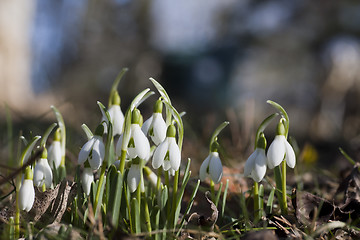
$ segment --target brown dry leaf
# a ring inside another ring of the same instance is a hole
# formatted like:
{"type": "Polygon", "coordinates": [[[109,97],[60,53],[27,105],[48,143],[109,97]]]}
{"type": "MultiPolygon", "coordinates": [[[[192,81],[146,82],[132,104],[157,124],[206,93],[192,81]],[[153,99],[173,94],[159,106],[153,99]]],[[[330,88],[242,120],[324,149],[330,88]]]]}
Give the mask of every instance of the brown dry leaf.
{"type": "Polygon", "coordinates": [[[271,230],[262,230],[260,231],[255,231],[249,232],[241,239],[248,240],[264,240],[262,239],[271,240],[277,240],[278,238],[275,233],[275,231],[271,230]]]}
{"type": "MultiPolygon", "coordinates": [[[[35,199],[34,204],[32,208],[28,213],[24,211],[20,212],[22,217],[25,221],[30,221],[37,222],[37,224],[44,226],[56,222],[60,222],[61,219],[66,210],[67,206],[71,203],[76,193],[76,184],[66,180],[61,181],[54,189],[50,189],[44,192],[40,192],[36,187],[35,190],[35,199]]],[[[0,212],[0,217],[3,222],[7,222],[10,216],[14,216],[15,204],[14,202],[11,207],[7,207],[3,208],[0,212]]]]}

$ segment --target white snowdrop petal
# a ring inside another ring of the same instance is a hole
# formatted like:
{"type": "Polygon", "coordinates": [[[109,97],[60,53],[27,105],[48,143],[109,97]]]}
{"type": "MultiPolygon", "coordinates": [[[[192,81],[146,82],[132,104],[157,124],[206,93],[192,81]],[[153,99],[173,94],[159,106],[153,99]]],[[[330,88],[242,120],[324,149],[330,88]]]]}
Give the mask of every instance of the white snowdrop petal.
{"type": "Polygon", "coordinates": [[[268,164],[269,168],[272,169],[277,166],[283,161],[285,153],[285,146],[284,141],[286,141],[285,136],[281,135],[277,135],[274,140],[271,144],[268,150],[267,156],[268,164]]]}
{"type": "Polygon", "coordinates": [[[153,158],[152,165],[154,169],[158,169],[163,164],[164,160],[165,157],[168,150],[168,141],[164,141],[157,147],[154,153],[153,158]]]}
{"type": "Polygon", "coordinates": [[[219,183],[222,177],[223,173],[223,169],[221,161],[217,152],[212,152],[213,155],[210,160],[209,165],[209,174],[211,177],[211,178],[216,184],[219,183]]]}
{"type": "Polygon", "coordinates": [[[255,160],[254,168],[251,175],[255,181],[260,182],[264,177],[266,173],[266,168],[267,168],[266,164],[267,160],[264,149],[258,149],[258,154],[255,160]]]}
{"type": "Polygon", "coordinates": [[[249,157],[246,162],[244,168],[244,175],[245,177],[250,176],[250,175],[253,170],[255,162],[255,158],[257,157],[258,153],[257,148],[249,157]]]}
{"type": "Polygon", "coordinates": [[[90,193],[91,189],[91,185],[94,180],[93,170],[90,168],[85,168],[81,176],[81,182],[83,190],[87,197],[90,193]]]}
{"type": "Polygon", "coordinates": [[[92,138],[84,144],[79,153],[78,160],[78,164],[83,164],[87,159],[94,144],[95,140],[96,139],[92,138]]]}
{"type": "Polygon", "coordinates": [[[118,140],[115,148],[115,152],[116,156],[120,156],[121,155],[121,151],[123,138],[123,134],[121,135],[120,136],[118,140]]]}
{"type": "Polygon", "coordinates": [[[179,169],[181,161],[181,154],[178,146],[176,142],[175,138],[171,137],[172,138],[168,138],[169,144],[168,148],[169,150],[169,156],[170,160],[171,168],[176,171],[179,169]]]}
{"type": "Polygon", "coordinates": [[[92,155],[90,159],[89,157],[89,163],[92,169],[95,170],[99,168],[101,166],[104,156],[105,149],[103,149],[104,147],[101,140],[97,139],[96,139],[94,143],[92,151],[92,155]]]}
{"type": "Polygon", "coordinates": [[[207,168],[208,168],[211,155],[209,154],[207,158],[203,161],[200,167],[199,173],[199,177],[201,181],[204,181],[207,175],[207,168]]]}
{"type": "Polygon", "coordinates": [[[162,117],[161,113],[154,113],[153,116],[152,128],[153,134],[151,137],[151,138],[155,144],[156,145],[158,145],[165,140],[166,136],[167,127],[165,122],[163,118],[162,117]]]}
{"type": "Polygon", "coordinates": [[[171,167],[171,162],[168,160],[164,160],[162,165],[164,170],[167,171],[172,169],[173,170],[171,167]]]}
{"type": "Polygon", "coordinates": [[[46,188],[50,188],[51,187],[53,178],[52,171],[49,165],[47,160],[46,159],[44,166],[45,180],[45,184],[46,188]]]}
{"type": "Polygon", "coordinates": [[[293,149],[291,145],[286,141],[285,140],[285,144],[286,160],[287,164],[290,168],[294,168],[296,164],[296,157],[293,149]]]}
{"type": "Polygon", "coordinates": [[[61,148],[60,141],[53,141],[53,142],[50,146],[48,152],[48,159],[50,167],[52,168],[54,164],[57,169],[60,166],[62,154],[61,153],[61,148]]]}
{"type": "Polygon", "coordinates": [[[137,124],[132,124],[133,128],[132,129],[132,134],[134,142],[136,154],[135,158],[137,156],[142,159],[146,159],[149,156],[150,152],[150,146],[149,142],[147,138],[141,130],[139,125],[137,124]]]}
{"type": "Polygon", "coordinates": [[[22,184],[19,191],[19,208],[28,212],[30,211],[33,205],[35,197],[35,194],[33,185],[33,181],[29,179],[25,179],[22,184]]]}
{"type": "Polygon", "coordinates": [[[119,105],[112,105],[109,109],[109,113],[111,120],[113,124],[113,135],[119,135],[122,133],[124,120],[124,116],[119,105]]]}
{"type": "Polygon", "coordinates": [[[145,135],[148,135],[148,132],[152,122],[153,118],[153,116],[152,116],[146,120],[143,124],[141,128],[141,129],[145,135]]]}
{"type": "Polygon", "coordinates": [[[127,177],[127,181],[129,188],[129,189],[131,193],[135,192],[140,182],[141,175],[140,170],[140,166],[137,164],[132,164],[129,170],[127,177]]]}

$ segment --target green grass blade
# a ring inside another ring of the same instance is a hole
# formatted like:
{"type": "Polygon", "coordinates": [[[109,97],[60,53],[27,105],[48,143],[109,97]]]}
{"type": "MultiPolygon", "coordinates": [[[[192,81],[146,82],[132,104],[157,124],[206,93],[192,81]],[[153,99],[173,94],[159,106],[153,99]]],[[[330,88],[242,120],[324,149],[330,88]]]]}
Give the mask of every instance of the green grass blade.
{"type": "Polygon", "coordinates": [[[271,190],[271,191],[269,195],[266,207],[266,213],[268,214],[272,214],[272,209],[274,198],[275,190],[274,186],[271,190]]]}

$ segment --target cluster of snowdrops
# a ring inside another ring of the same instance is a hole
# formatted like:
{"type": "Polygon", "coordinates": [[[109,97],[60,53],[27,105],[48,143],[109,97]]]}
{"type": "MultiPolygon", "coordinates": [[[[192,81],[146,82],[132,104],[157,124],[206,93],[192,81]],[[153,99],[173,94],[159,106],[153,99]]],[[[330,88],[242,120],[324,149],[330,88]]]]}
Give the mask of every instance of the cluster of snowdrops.
{"type": "MultiPolygon", "coordinates": [[[[155,79],[150,79],[160,95],[155,101],[152,114],[145,122],[139,109],[139,105],[155,93],[146,88],[136,96],[124,114],[120,106],[120,97],[117,90],[119,82],[125,71],[124,69],[115,81],[110,92],[108,108],[98,101],[101,113],[99,117],[100,121],[94,133],[85,124],[81,125],[88,139],[78,154],[78,174],[75,178],[82,190],[73,201],[73,206],[80,206],[81,210],[72,211],[72,222],[75,226],[84,227],[89,213],[87,206],[92,205],[96,216],[111,216],[109,222],[115,228],[120,227],[124,232],[133,233],[145,232],[156,237],[154,230],[165,229],[161,234],[166,235],[166,229],[179,236],[184,221],[180,216],[181,201],[191,173],[189,169],[190,159],[181,165],[181,152],[184,132],[182,118],[185,113],[180,113],[176,110],[164,88],[155,79]],[[83,211],[82,219],[79,219],[79,211],[83,211]],[[95,180],[93,175],[97,172],[99,178],[95,180]]],[[[258,129],[255,140],[255,150],[246,161],[244,175],[254,179],[254,208],[256,218],[260,218],[262,208],[258,199],[258,184],[265,176],[267,167],[274,169],[278,197],[282,212],[287,211],[286,188],[286,164],[293,169],[296,161],[294,151],[287,139],[289,128],[289,119],[285,110],[278,103],[267,101],[279,111],[265,118],[258,129]],[[277,125],[277,135],[265,154],[266,142],[264,130],[280,112],[281,117],[277,125]]],[[[66,130],[63,119],[59,111],[53,107],[58,123],[50,126],[45,133],[39,146],[43,148],[41,158],[32,166],[27,167],[17,182],[17,214],[14,221],[19,223],[20,210],[30,211],[35,198],[34,187],[45,191],[61,181],[66,176],[65,159],[66,130]],[[47,138],[56,127],[58,125],[48,152],[46,148],[47,138]]],[[[199,172],[199,177],[201,181],[209,177],[211,187],[221,181],[223,170],[218,151],[218,134],[230,123],[224,122],[214,132],[210,139],[209,154],[202,163],[199,172]]],[[[41,136],[37,136],[27,142],[20,161],[21,167],[27,161],[41,136]]],[[[201,182],[197,181],[192,193],[187,209],[181,211],[185,214],[190,212],[193,201],[201,182]]]]}

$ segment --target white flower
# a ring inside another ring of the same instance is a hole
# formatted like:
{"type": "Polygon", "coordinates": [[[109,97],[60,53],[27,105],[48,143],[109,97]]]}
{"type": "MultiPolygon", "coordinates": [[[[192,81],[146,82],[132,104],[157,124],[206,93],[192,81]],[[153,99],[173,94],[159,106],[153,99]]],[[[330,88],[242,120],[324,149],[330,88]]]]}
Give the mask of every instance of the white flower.
{"type": "Polygon", "coordinates": [[[34,170],[34,180],[33,178],[34,184],[35,186],[40,187],[44,184],[45,184],[46,188],[50,188],[52,184],[53,174],[52,176],[52,171],[50,167],[46,158],[41,158],[36,164],[34,170]]]}
{"type": "Polygon", "coordinates": [[[28,212],[30,211],[33,205],[35,198],[35,193],[33,183],[33,173],[31,168],[29,167],[27,167],[25,171],[25,175],[24,180],[20,188],[19,193],[19,208],[28,212]]]}
{"type": "MultiPolygon", "coordinates": [[[[124,116],[121,110],[120,105],[111,105],[108,110],[112,124],[113,124],[113,136],[121,134],[123,130],[124,118],[124,116]]],[[[104,128],[104,133],[107,133],[107,127],[104,128]]],[[[102,120],[107,122],[106,117],[105,119],[104,115],[102,120]]]]}
{"type": "Polygon", "coordinates": [[[141,178],[141,168],[139,164],[135,164],[133,163],[130,168],[127,177],[127,183],[129,187],[129,189],[131,193],[135,192],[140,182],[141,178]]]}
{"type": "Polygon", "coordinates": [[[271,144],[269,148],[267,153],[268,165],[269,168],[272,169],[280,164],[283,160],[285,156],[285,159],[287,164],[290,168],[294,168],[296,163],[296,159],[294,151],[291,145],[289,144],[284,135],[277,135],[274,140],[271,144]]]}
{"type": "Polygon", "coordinates": [[[50,146],[49,148],[48,155],[48,159],[50,167],[53,168],[55,164],[55,168],[58,168],[60,165],[62,157],[61,150],[60,140],[54,140],[50,146]]]}
{"type": "Polygon", "coordinates": [[[209,175],[212,180],[215,184],[219,183],[222,177],[223,173],[223,169],[221,161],[218,152],[211,152],[208,156],[203,162],[200,168],[199,175],[201,181],[204,181],[207,176],[209,175]]]}
{"type": "Polygon", "coordinates": [[[153,158],[152,165],[154,169],[158,169],[161,165],[165,171],[168,171],[170,168],[176,171],[179,169],[181,160],[181,155],[180,150],[177,144],[175,139],[175,135],[176,131],[174,126],[171,124],[168,128],[167,132],[167,136],[163,142],[157,147],[154,153],[153,158]]]}
{"type": "Polygon", "coordinates": [[[81,176],[81,182],[83,190],[87,197],[90,193],[91,187],[91,185],[94,180],[93,170],[90,168],[84,168],[83,172],[81,176]]]}
{"type": "Polygon", "coordinates": [[[141,129],[145,135],[147,135],[149,131],[149,129],[153,119],[153,116],[152,116],[146,120],[143,124],[141,128],[141,129]]]}
{"type": "Polygon", "coordinates": [[[78,164],[83,164],[87,159],[92,169],[96,170],[100,167],[104,159],[105,153],[105,147],[101,136],[97,135],[95,135],[87,142],[86,142],[80,151],[78,158],[78,164]]]}
{"type": "MultiPolygon", "coordinates": [[[[130,158],[134,158],[138,157],[142,159],[147,159],[150,155],[150,145],[148,140],[142,131],[139,125],[135,123],[130,125],[130,138],[127,150],[128,155],[130,158]]],[[[117,156],[120,156],[121,152],[122,143],[123,139],[123,135],[121,135],[117,143],[116,148],[116,152],[117,156]]]]}
{"type": "Polygon", "coordinates": [[[261,148],[256,148],[254,152],[250,155],[245,164],[244,171],[244,176],[250,176],[252,177],[254,181],[259,182],[264,178],[266,171],[266,165],[267,159],[265,153],[265,149],[261,148]]]}

